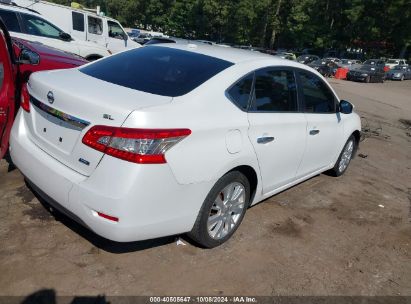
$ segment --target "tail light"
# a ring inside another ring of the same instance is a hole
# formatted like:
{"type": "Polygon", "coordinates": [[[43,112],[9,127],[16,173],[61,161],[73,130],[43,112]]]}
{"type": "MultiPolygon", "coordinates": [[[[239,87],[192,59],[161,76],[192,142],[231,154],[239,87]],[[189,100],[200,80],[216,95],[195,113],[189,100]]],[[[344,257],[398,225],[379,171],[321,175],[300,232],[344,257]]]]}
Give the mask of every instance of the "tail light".
{"type": "Polygon", "coordinates": [[[186,137],[191,134],[191,130],[187,129],[143,129],[121,128],[105,126],[94,126],[86,133],[82,140],[83,144],[109,155],[131,162],[143,164],[159,164],[166,163],[165,153],[171,148],[186,137]]]}
{"type": "Polygon", "coordinates": [[[25,84],[22,86],[21,93],[21,102],[20,104],[23,109],[24,110],[29,113],[30,111],[30,96],[27,88],[27,84],[25,84]]]}

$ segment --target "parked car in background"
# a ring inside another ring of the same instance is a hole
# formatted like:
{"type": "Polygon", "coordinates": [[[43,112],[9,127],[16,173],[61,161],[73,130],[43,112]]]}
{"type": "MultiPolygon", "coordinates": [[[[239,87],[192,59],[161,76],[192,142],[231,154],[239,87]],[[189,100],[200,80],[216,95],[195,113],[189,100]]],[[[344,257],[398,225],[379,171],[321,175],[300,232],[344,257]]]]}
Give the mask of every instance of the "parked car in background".
{"type": "Polygon", "coordinates": [[[363,63],[359,60],[353,59],[341,59],[341,60],[338,64],[339,67],[344,68],[349,70],[359,68],[362,64],[363,63]]]}
{"type": "Polygon", "coordinates": [[[327,65],[330,61],[328,61],[324,59],[319,59],[314,61],[313,61],[308,64],[308,66],[316,70],[319,70],[320,67],[327,65]]]}
{"type": "Polygon", "coordinates": [[[298,60],[297,59],[295,54],[294,53],[286,52],[276,52],[271,54],[273,55],[280,58],[289,60],[294,61],[298,60]]]}
{"type": "Polygon", "coordinates": [[[151,34],[147,33],[139,33],[139,34],[132,37],[132,40],[141,45],[143,45],[151,39],[154,37],[151,34]]]}
{"type": "Polygon", "coordinates": [[[392,68],[398,65],[405,66],[403,65],[407,65],[406,60],[404,59],[388,59],[385,63],[386,66],[391,69],[392,68]]]}
{"type": "Polygon", "coordinates": [[[114,55],[78,69],[32,74],[27,87],[27,96],[32,100],[21,109],[12,130],[10,155],[13,161],[36,192],[52,205],[103,237],[116,241],[127,242],[185,233],[203,247],[215,247],[227,241],[239,226],[248,207],[292,186],[328,170],[338,176],[345,172],[358,146],[361,128],[360,119],[349,102],[341,100],[322,76],[305,65],[260,53],[200,44],[169,43],[149,46],[114,55]]]}
{"type": "MultiPolygon", "coordinates": [[[[116,53],[128,49],[136,48],[142,46],[130,38],[124,30],[120,23],[116,20],[102,15],[92,11],[83,9],[70,7],[49,2],[34,0],[12,0],[18,5],[32,9],[40,13],[44,19],[49,20],[78,41],[89,42],[96,44],[112,53],[116,53]]],[[[87,56],[82,56],[86,58],[87,56]]]]}
{"type": "Polygon", "coordinates": [[[176,39],[170,38],[157,37],[153,37],[145,43],[143,44],[146,45],[158,44],[165,43],[176,43],[176,39]]]}
{"type": "Polygon", "coordinates": [[[316,70],[323,76],[326,77],[333,77],[336,73],[336,72],[339,67],[340,66],[336,63],[332,61],[329,61],[324,65],[319,66],[316,70]]]}
{"type": "Polygon", "coordinates": [[[365,83],[376,82],[380,83],[384,82],[385,78],[385,72],[383,66],[379,65],[365,65],[365,64],[360,67],[359,68],[354,70],[350,70],[347,74],[347,80],[358,81],[367,82],[365,83]]]}
{"type": "Polygon", "coordinates": [[[322,59],[324,59],[324,60],[333,62],[338,63],[342,61],[338,58],[332,57],[327,57],[322,59]]]}
{"type": "Polygon", "coordinates": [[[307,54],[308,55],[302,55],[298,57],[297,56],[297,60],[299,63],[308,64],[314,61],[319,59],[319,57],[315,55],[311,55],[307,54]]]}
{"type": "Polygon", "coordinates": [[[80,56],[61,51],[44,45],[40,43],[27,41],[17,38],[12,38],[14,52],[19,60],[19,83],[23,84],[27,81],[31,73],[39,71],[59,69],[66,69],[80,66],[89,62],[80,56]]]}
{"type": "Polygon", "coordinates": [[[379,66],[384,67],[385,65],[385,61],[381,59],[369,59],[363,62],[364,65],[368,65],[379,66]]]}
{"type": "Polygon", "coordinates": [[[98,59],[107,56],[111,54],[106,48],[91,42],[81,41],[75,39],[50,22],[45,19],[40,15],[30,10],[9,5],[0,4],[0,16],[3,20],[9,30],[11,36],[30,41],[35,41],[54,48],[78,55],[90,61],[98,59]]]}
{"type": "Polygon", "coordinates": [[[385,60],[381,59],[369,59],[363,62],[364,65],[368,65],[377,66],[383,69],[385,72],[389,70],[389,67],[385,65],[385,60]]]}
{"type": "Polygon", "coordinates": [[[407,65],[397,65],[390,69],[386,74],[386,79],[394,80],[398,80],[402,81],[404,80],[411,79],[411,68],[407,65]]]}
{"type": "Polygon", "coordinates": [[[11,127],[18,109],[21,89],[33,72],[45,70],[71,68],[87,63],[84,59],[58,50],[49,48],[41,44],[22,40],[21,39],[11,38],[5,25],[0,17],[0,159],[3,158],[8,149],[8,144],[11,127]]]}

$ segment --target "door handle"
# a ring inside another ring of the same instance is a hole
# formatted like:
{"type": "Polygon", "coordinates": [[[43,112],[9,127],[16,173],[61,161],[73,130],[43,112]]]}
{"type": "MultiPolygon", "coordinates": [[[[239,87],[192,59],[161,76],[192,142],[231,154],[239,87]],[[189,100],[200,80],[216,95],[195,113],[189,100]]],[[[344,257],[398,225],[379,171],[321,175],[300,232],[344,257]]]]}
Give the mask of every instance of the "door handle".
{"type": "Polygon", "coordinates": [[[316,135],[320,133],[320,130],[310,130],[309,134],[312,135],[316,135]]]}
{"type": "Polygon", "coordinates": [[[260,144],[264,144],[274,141],[275,138],[273,137],[259,137],[261,138],[257,138],[257,143],[260,144]]]}

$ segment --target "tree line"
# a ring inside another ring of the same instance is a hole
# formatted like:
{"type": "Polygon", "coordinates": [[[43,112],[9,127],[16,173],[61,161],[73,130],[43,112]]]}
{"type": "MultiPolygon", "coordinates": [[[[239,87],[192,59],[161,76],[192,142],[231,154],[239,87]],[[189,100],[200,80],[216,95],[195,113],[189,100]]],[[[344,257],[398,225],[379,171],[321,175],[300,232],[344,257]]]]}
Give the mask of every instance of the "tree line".
{"type": "MultiPolygon", "coordinates": [[[[310,48],[315,49],[343,49],[352,48],[361,49],[372,55],[402,57],[407,53],[407,49],[411,44],[411,0],[78,0],[79,3],[87,7],[100,6],[107,15],[117,19],[125,26],[161,31],[169,35],[185,38],[203,39],[240,45],[249,45],[273,49],[277,48],[296,49],[310,48]]],[[[60,4],[71,5],[69,0],[52,0],[60,4]]]]}

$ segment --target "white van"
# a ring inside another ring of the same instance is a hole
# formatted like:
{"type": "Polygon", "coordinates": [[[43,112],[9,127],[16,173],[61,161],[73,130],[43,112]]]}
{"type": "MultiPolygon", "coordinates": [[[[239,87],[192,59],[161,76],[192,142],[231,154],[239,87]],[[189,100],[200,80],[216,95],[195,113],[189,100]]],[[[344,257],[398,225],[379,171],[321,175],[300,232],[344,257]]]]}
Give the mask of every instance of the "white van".
{"type": "Polygon", "coordinates": [[[121,25],[117,20],[103,16],[101,16],[96,13],[85,10],[73,8],[44,1],[32,0],[13,0],[14,3],[20,6],[27,7],[38,12],[75,38],[79,40],[94,42],[105,47],[112,53],[116,53],[128,49],[140,47],[141,45],[131,39],[126,33],[121,25]]]}
{"type": "Polygon", "coordinates": [[[8,29],[11,36],[34,42],[38,42],[43,44],[60,50],[78,55],[90,61],[98,59],[110,55],[110,52],[104,47],[94,43],[80,40],[73,38],[68,34],[37,13],[25,8],[0,3],[0,16],[8,29]]]}

